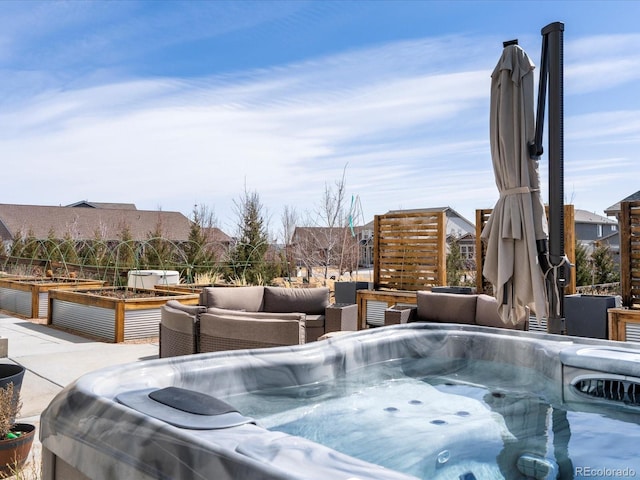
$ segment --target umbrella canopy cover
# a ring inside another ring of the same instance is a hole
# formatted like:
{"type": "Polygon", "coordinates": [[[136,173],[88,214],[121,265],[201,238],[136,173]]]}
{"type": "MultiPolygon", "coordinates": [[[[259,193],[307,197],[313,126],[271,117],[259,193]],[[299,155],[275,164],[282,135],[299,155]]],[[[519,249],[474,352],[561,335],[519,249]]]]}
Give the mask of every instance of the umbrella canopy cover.
{"type": "Polygon", "coordinates": [[[500,196],[482,233],[482,237],[487,241],[487,251],[482,273],[492,285],[499,304],[499,313],[504,322],[518,323],[526,313],[526,306],[532,306],[539,321],[547,315],[544,275],[539,265],[536,240],[546,239],[548,235],[547,221],[540,191],[540,183],[537,159],[530,159],[529,144],[535,137],[533,70],[535,66],[522,48],[517,45],[506,46],[492,74],[490,116],[490,144],[495,177],[500,196]]]}

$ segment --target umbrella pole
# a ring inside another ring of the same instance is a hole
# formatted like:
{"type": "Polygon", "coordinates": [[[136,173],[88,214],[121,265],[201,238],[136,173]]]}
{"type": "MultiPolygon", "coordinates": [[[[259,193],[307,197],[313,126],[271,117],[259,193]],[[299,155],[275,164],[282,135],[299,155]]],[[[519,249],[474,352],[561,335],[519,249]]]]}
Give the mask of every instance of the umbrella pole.
{"type": "Polygon", "coordinates": [[[549,316],[546,330],[550,333],[567,334],[563,309],[564,289],[567,284],[569,266],[564,250],[564,121],[563,88],[563,39],[564,23],[556,22],[545,27],[541,30],[548,47],[542,51],[547,54],[547,58],[543,59],[548,68],[549,94],[548,100],[549,116],[548,120],[549,130],[548,138],[549,158],[549,258],[550,270],[547,276],[549,295],[549,316]]]}
{"type": "Polygon", "coordinates": [[[567,334],[563,309],[564,291],[570,272],[570,265],[564,252],[564,138],[563,71],[563,39],[564,23],[554,22],[543,28],[541,32],[543,37],[537,110],[535,138],[529,149],[531,158],[539,159],[543,152],[543,130],[548,81],[549,133],[549,241],[539,240],[537,244],[540,265],[545,275],[549,312],[546,330],[550,333],[567,334]]]}

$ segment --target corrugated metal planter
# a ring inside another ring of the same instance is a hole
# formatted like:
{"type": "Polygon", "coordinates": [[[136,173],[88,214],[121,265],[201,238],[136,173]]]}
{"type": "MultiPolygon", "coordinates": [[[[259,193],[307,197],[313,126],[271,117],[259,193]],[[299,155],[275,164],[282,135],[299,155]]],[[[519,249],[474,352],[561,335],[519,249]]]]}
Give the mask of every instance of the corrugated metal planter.
{"type": "Polygon", "coordinates": [[[48,312],[48,299],[50,291],[60,289],[99,288],[104,285],[105,281],[70,278],[15,277],[17,278],[0,278],[0,309],[28,318],[47,318],[48,312]]]}
{"type": "Polygon", "coordinates": [[[49,307],[48,324],[65,328],[71,331],[96,337],[109,342],[119,342],[157,337],[160,319],[160,308],[169,300],[173,299],[189,305],[198,305],[200,294],[169,291],[122,288],[113,287],[96,290],[56,290],[51,292],[49,299],[49,307]]]}

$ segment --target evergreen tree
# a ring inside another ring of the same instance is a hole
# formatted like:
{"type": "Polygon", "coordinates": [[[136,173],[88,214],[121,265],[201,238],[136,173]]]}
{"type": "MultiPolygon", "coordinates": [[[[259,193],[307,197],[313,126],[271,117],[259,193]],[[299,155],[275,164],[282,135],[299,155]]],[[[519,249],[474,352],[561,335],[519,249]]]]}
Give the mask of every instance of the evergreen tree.
{"type": "Polygon", "coordinates": [[[93,234],[92,238],[84,241],[78,249],[79,255],[82,260],[83,265],[95,268],[108,265],[108,254],[107,245],[100,229],[96,229],[93,234]]]}
{"type": "Polygon", "coordinates": [[[49,261],[59,261],[63,259],[60,253],[59,241],[56,237],[55,231],[52,226],[49,230],[47,238],[44,244],[43,251],[45,258],[49,261]]]}
{"type": "Polygon", "coordinates": [[[615,263],[609,245],[597,243],[595,248],[591,256],[593,264],[595,284],[603,284],[616,282],[620,280],[620,276],[615,263]]]}
{"type": "Polygon", "coordinates": [[[263,214],[263,207],[256,192],[250,193],[245,191],[244,195],[239,200],[234,202],[238,221],[238,242],[230,254],[230,260],[231,276],[236,279],[240,279],[249,284],[264,284],[273,279],[274,271],[268,267],[265,257],[269,244],[267,230],[263,214]]]}
{"type": "Polygon", "coordinates": [[[69,231],[64,234],[60,248],[60,252],[63,260],[66,264],[70,264],[75,265],[79,263],[78,254],[76,247],[76,243],[69,231]]]}
{"type": "Polygon", "coordinates": [[[162,228],[161,222],[157,222],[155,229],[147,234],[147,240],[144,246],[144,252],[141,263],[147,268],[156,269],[168,269],[168,266],[173,262],[175,253],[172,244],[164,238],[162,228]]]}
{"type": "Polygon", "coordinates": [[[37,239],[34,232],[32,228],[29,228],[26,237],[24,241],[24,246],[22,250],[22,257],[30,259],[41,259],[42,247],[41,242],[37,239]]]}
{"type": "Polygon", "coordinates": [[[581,242],[576,242],[575,251],[576,284],[578,286],[590,285],[592,282],[592,272],[589,255],[586,247],[581,242]]]}
{"type": "Polygon", "coordinates": [[[448,285],[453,286],[457,286],[461,285],[461,281],[465,270],[465,263],[461,251],[458,239],[453,237],[449,244],[449,252],[446,259],[447,281],[448,285]]]}
{"type": "Polygon", "coordinates": [[[187,243],[183,247],[183,252],[187,265],[187,269],[184,273],[188,283],[194,283],[196,274],[206,272],[212,270],[212,256],[207,247],[207,237],[205,234],[203,223],[206,219],[202,209],[198,209],[195,205],[192,214],[193,218],[191,224],[187,243]]]}
{"type": "Polygon", "coordinates": [[[118,237],[119,242],[115,250],[115,260],[116,270],[125,271],[135,267],[136,263],[136,259],[135,250],[136,246],[133,240],[129,226],[125,224],[122,224],[118,237]]]}
{"type": "Polygon", "coordinates": [[[14,239],[9,252],[9,255],[13,257],[23,257],[23,252],[25,245],[25,240],[23,237],[22,231],[18,230],[14,235],[14,239]]]}

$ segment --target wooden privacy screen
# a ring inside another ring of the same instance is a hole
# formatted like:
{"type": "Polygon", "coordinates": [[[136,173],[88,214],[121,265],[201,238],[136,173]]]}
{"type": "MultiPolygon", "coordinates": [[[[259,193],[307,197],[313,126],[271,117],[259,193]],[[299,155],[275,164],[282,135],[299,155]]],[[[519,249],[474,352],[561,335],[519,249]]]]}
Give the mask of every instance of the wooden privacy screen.
{"type": "Polygon", "coordinates": [[[640,201],[633,201],[629,202],[621,202],[620,221],[620,268],[622,297],[623,305],[635,309],[640,309],[640,201]]]}
{"type": "Polygon", "coordinates": [[[383,288],[414,291],[428,289],[433,286],[446,285],[446,215],[444,211],[391,213],[374,216],[374,289],[383,288]]]}
{"type": "MultiPolygon", "coordinates": [[[[483,265],[486,252],[486,244],[481,238],[481,234],[492,212],[490,208],[489,209],[476,210],[476,288],[478,293],[485,293],[492,294],[492,285],[482,276],[483,265]]],[[[573,266],[575,263],[575,211],[573,205],[564,205],[564,245],[565,253],[573,266]]],[[[569,284],[565,288],[565,294],[575,294],[576,290],[576,275],[575,268],[572,268],[569,284]]],[[[548,218],[548,207],[546,207],[547,216],[548,218]]]]}

